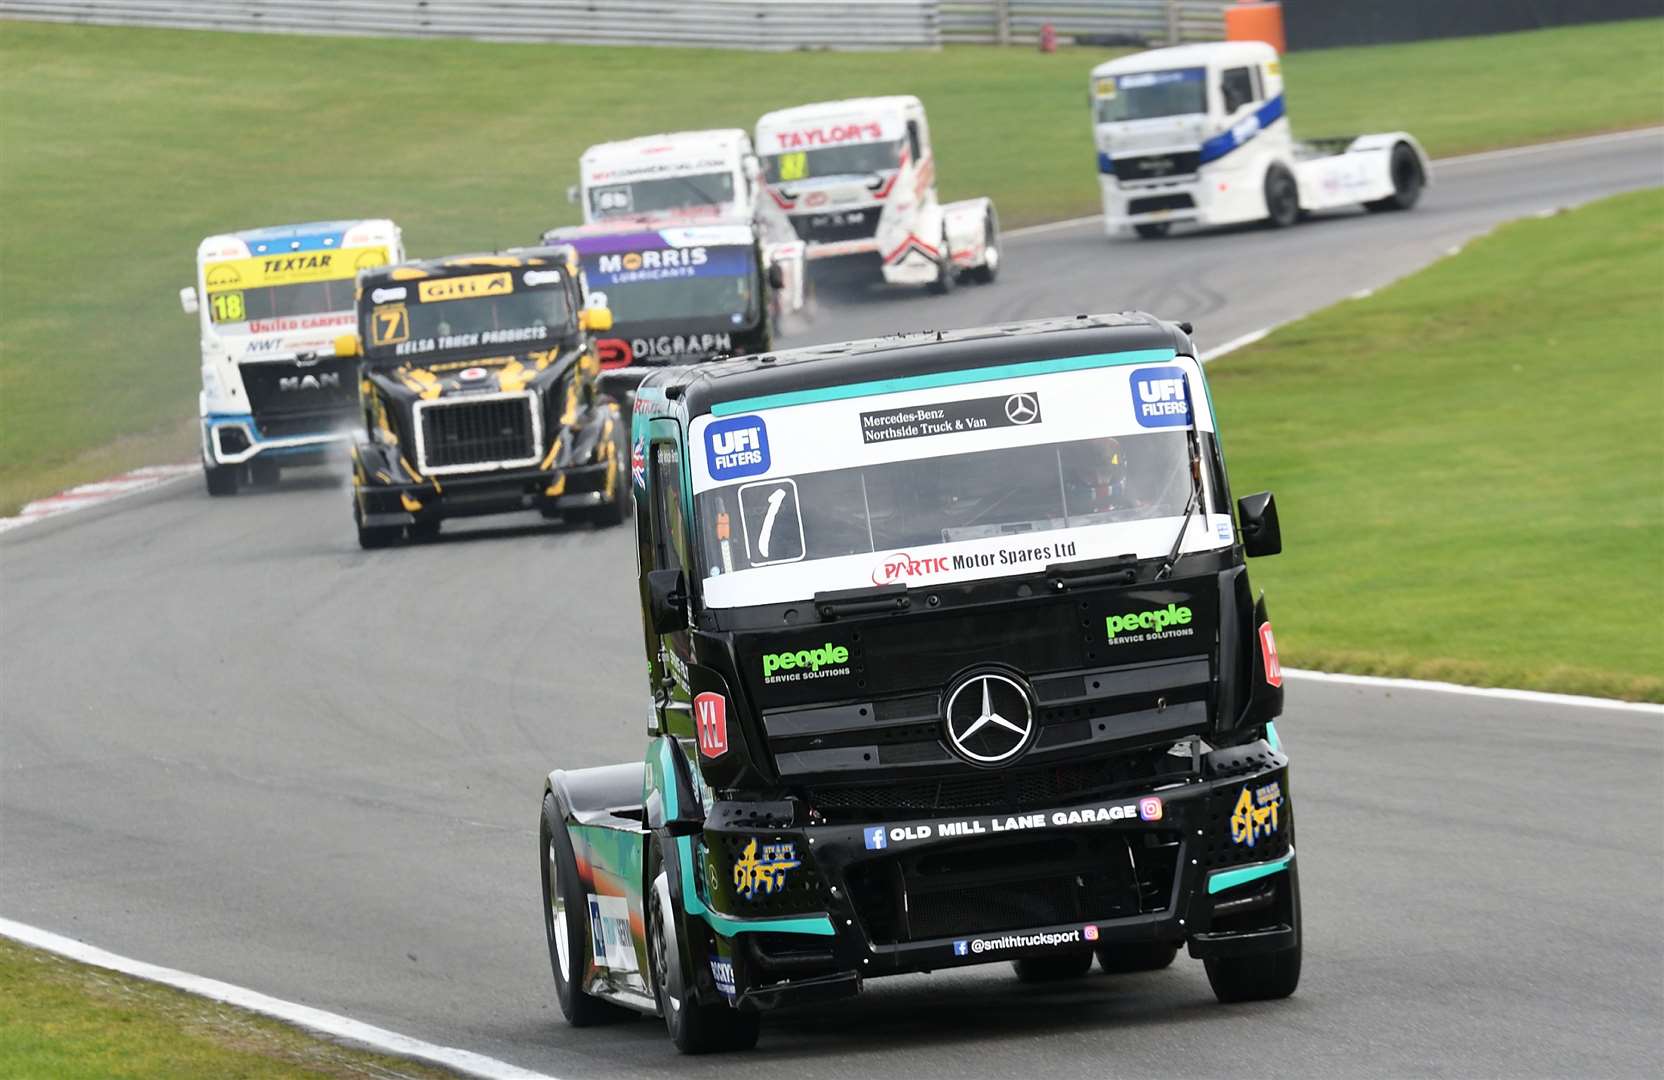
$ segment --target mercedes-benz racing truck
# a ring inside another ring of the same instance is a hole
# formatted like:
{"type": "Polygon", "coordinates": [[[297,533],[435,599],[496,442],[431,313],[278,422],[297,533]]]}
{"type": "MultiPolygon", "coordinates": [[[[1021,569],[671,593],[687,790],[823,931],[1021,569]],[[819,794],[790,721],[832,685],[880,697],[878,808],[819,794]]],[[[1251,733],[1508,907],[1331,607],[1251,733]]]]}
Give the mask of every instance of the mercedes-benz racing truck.
{"type": "Polygon", "coordinates": [[[544,237],[545,243],[569,242],[581,258],[588,290],[613,313],[613,330],[597,342],[604,388],[622,402],[651,368],[772,350],[778,325],[772,296],[786,284],[781,267],[767,258],[761,241],[751,224],[673,226],[647,232],[634,225],[583,226],[550,230],[544,237]]]}
{"type": "Polygon", "coordinates": [[[242,482],[276,483],[284,465],[315,464],[346,439],[357,408],[357,359],[334,354],[334,339],[353,325],[356,273],[404,259],[400,230],[393,222],[379,219],[282,226],[208,237],[198,246],[196,284],[179,291],[184,312],[198,317],[201,341],[200,450],[207,489],[214,496],[234,494],[242,482]]]}
{"type": "Polygon", "coordinates": [[[1009,961],[1025,981],[1069,980],[1097,963],[1111,973],[1165,968],[1181,946],[1201,961],[1220,1001],[1279,998],[1295,991],[1301,967],[1301,915],[1288,758],[1276,728],[1283,679],[1264,599],[1253,592],[1244,558],[1281,550],[1275,502],[1267,492],[1232,501],[1212,400],[1187,327],[1133,314],[1071,318],[785,352],[652,372],[637,391],[632,434],[639,593],[652,698],[642,762],[552,771],[543,798],[540,847],[546,937],[560,1005],[573,1024],[599,1023],[625,1009],[661,1016],[682,1051],[749,1047],[766,1011],[855,995],[870,978],[1009,961]]]}
{"type": "Polygon", "coordinates": [[[881,277],[885,283],[927,285],[939,293],[951,290],[960,279],[992,284],[999,271],[998,218],[991,199],[978,198],[943,204],[937,197],[935,163],[924,106],[916,96],[892,96],[829,102],[770,112],[757,121],[756,138],[772,213],[785,216],[798,237],[807,244],[807,257],[814,272],[863,282],[881,277]]]}
{"type": "Polygon", "coordinates": [[[357,335],[346,335],[337,347],[342,355],[363,352],[359,428],[352,449],[352,503],[359,542],[365,549],[387,546],[402,538],[432,539],[446,518],[538,510],[546,517],[608,525],[622,522],[628,507],[628,420],[616,401],[598,392],[595,336],[611,330],[610,313],[586,300],[576,251],[556,246],[410,262],[360,274],[357,335]]]}
{"type": "Polygon", "coordinates": [[[1280,60],[1274,47],[1261,42],[1221,42],[1160,49],[1117,58],[1092,69],[1090,94],[1106,229],[1112,238],[1132,230],[1145,239],[1165,236],[1175,222],[1212,226],[1264,221],[1280,228],[1294,224],[1305,213],[1361,204],[1371,212],[1411,209],[1433,177],[1430,162],[1413,136],[1400,132],[1295,141],[1286,110],[1280,60]]]}

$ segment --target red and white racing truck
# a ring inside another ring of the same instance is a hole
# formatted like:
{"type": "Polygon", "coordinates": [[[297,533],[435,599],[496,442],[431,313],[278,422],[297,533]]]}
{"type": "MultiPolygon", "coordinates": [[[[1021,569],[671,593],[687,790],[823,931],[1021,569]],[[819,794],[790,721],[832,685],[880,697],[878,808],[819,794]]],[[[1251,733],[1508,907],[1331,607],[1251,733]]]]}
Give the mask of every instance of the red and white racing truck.
{"type": "Polygon", "coordinates": [[[828,259],[862,274],[880,273],[886,283],[928,285],[938,292],[948,292],[961,279],[992,284],[999,270],[998,219],[992,200],[984,197],[943,204],[937,197],[935,163],[924,106],[916,96],[889,96],[821,103],[771,112],[758,120],[755,144],[763,162],[763,178],[768,199],[761,210],[783,215],[807,247],[807,259],[824,267],[828,259]]]}

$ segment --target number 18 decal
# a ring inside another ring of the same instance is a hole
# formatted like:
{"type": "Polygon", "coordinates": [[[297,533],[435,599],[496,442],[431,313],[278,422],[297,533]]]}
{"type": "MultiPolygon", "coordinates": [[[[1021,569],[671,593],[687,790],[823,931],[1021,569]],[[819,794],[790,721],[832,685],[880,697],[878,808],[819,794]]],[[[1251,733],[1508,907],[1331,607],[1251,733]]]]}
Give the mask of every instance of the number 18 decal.
{"type": "Polygon", "coordinates": [[[246,318],[244,296],[241,291],[217,293],[212,295],[210,301],[212,313],[212,321],[216,323],[242,321],[246,318]]]}

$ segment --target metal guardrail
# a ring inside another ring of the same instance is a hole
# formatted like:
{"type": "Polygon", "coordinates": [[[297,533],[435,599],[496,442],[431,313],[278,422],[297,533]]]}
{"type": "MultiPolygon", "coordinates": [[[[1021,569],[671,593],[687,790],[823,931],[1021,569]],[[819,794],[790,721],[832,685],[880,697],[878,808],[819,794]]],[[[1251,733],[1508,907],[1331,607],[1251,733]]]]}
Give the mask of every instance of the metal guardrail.
{"type": "Polygon", "coordinates": [[[1120,38],[1155,46],[1201,41],[1216,41],[1224,38],[1224,11],[1230,0],[940,0],[941,39],[948,43],[1035,44],[1044,25],[1051,24],[1063,44],[1084,36],[1120,38]]]}
{"type": "Polygon", "coordinates": [[[234,31],[389,36],[458,37],[492,41],[695,46],[768,50],[822,49],[863,50],[939,47],[941,40],[937,0],[0,0],[0,17],[59,22],[234,31]]]}

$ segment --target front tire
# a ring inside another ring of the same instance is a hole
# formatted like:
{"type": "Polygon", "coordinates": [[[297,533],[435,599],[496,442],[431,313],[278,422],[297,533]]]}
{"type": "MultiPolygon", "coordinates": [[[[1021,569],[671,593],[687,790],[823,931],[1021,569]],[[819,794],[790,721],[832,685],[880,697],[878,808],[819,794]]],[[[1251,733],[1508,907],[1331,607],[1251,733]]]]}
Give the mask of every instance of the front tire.
{"type": "Polygon", "coordinates": [[[1425,181],[1420,160],[1409,144],[1401,142],[1394,146],[1390,166],[1395,193],[1382,199],[1371,201],[1364,205],[1369,212],[1384,212],[1412,209],[1419,200],[1425,181]]]}
{"type": "Polygon", "coordinates": [[[633,1017],[629,1011],[585,993],[581,988],[587,958],[591,953],[588,918],[571,842],[553,793],[545,793],[540,820],[543,907],[547,944],[560,1007],[569,1024],[578,1028],[633,1017]]]}
{"type": "Polygon", "coordinates": [[[1301,215],[1298,187],[1294,177],[1283,166],[1275,165],[1266,173],[1264,195],[1267,211],[1267,220],[1272,228],[1287,228],[1297,223],[1301,215]]]}
{"type": "Polygon", "coordinates": [[[760,1033],[760,1015],[725,1005],[702,1005],[691,991],[692,961],[688,944],[677,929],[685,924],[679,905],[671,892],[658,839],[651,841],[646,875],[649,888],[647,930],[655,993],[670,1039],[682,1054],[698,1054],[753,1049],[760,1033]]]}
{"type": "Polygon", "coordinates": [[[355,500],[354,517],[358,541],[361,549],[368,550],[382,549],[391,546],[399,540],[403,529],[396,527],[370,527],[363,524],[362,514],[355,500]]]}
{"type": "Polygon", "coordinates": [[[281,466],[275,461],[256,457],[250,464],[250,473],[252,484],[259,487],[276,487],[281,479],[281,466]]]}
{"type": "Polygon", "coordinates": [[[1172,225],[1168,222],[1134,224],[1134,230],[1138,237],[1145,239],[1158,239],[1166,237],[1170,231],[1172,225]]]}
{"type": "Polygon", "coordinates": [[[1112,974],[1123,974],[1161,970],[1171,966],[1176,956],[1178,945],[1169,943],[1136,943],[1116,945],[1099,945],[1096,951],[1097,959],[1103,971],[1112,974]]]}
{"type": "Polygon", "coordinates": [[[1298,946],[1274,953],[1243,957],[1208,959],[1204,962],[1209,983],[1219,1002],[1225,1004],[1252,1001],[1281,999],[1290,996],[1298,986],[1301,968],[1302,947],[1298,946]]]}
{"type": "Polygon", "coordinates": [[[940,240],[940,255],[938,261],[938,279],[929,286],[935,295],[946,295],[951,293],[957,285],[958,273],[953,263],[951,250],[949,246],[945,225],[940,240]]]}
{"type": "Polygon", "coordinates": [[[1090,970],[1094,954],[1090,951],[1075,951],[1051,956],[1023,958],[1013,961],[1013,967],[1019,981],[1025,983],[1040,983],[1064,981],[1082,977],[1090,970]]]}
{"type": "Polygon", "coordinates": [[[205,486],[209,495],[213,497],[223,497],[236,494],[239,486],[239,466],[215,466],[204,462],[203,466],[205,486]]]}

